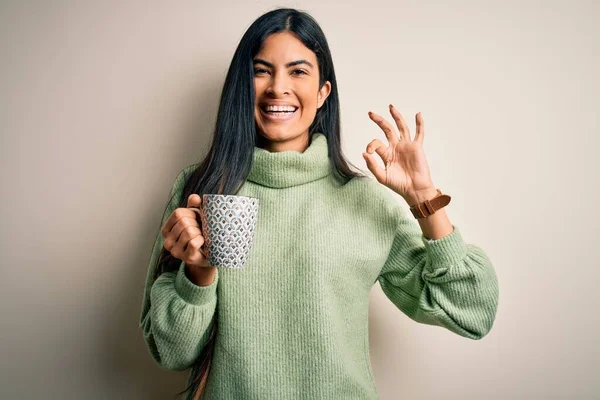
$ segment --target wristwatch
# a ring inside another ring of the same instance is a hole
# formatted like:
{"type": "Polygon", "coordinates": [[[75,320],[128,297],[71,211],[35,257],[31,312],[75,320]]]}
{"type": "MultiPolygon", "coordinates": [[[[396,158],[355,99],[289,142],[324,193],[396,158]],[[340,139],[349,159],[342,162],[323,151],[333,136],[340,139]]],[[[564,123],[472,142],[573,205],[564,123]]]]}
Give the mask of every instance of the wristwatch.
{"type": "Polygon", "coordinates": [[[415,218],[418,219],[426,218],[428,216],[434,213],[439,209],[444,207],[450,203],[451,198],[448,194],[443,194],[438,188],[437,190],[438,194],[431,200],[427,200],[423,202],[410,207],[410,210],[415,218]]]}

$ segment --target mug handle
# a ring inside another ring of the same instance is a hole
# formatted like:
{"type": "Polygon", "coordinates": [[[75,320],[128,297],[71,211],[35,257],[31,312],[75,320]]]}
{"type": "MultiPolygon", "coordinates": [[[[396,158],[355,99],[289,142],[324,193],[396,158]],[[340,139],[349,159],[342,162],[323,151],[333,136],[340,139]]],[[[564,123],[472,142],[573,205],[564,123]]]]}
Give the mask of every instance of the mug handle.
{"type": "Polygon", "coordinates": [[[189,207],[187,208],[193,211],[197,214],[197,219],[200,223],[201,221],[201,210],[199,208],[193,207],[189,207]]]}
{"type": "MultiPolygon", "coordinates": [[[[188,208],[196,213],[196,218],[199,223],[201,232],[202,232],[201,214],[201,210],[199,208],[193,207],[188,207],[188,208]]],[[[206,250],[203,250],[203,247],[205,247],[206,242],[201,246],[200,251],[204,256],[205,258],[209,258],[208,257],[206,253],[206,250]]]]}

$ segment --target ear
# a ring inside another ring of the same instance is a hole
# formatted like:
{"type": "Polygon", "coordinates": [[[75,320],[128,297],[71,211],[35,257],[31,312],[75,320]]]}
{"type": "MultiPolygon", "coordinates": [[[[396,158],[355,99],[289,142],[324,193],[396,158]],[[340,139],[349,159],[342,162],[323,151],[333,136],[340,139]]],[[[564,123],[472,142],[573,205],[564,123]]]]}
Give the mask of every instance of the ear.
{"type": "Polygon", "coordinates": [[[331,91],[331,83],[328,81],[326,81],[321,88],[318,93],[317,104],[317,108],[321,108],[331,91]]]}

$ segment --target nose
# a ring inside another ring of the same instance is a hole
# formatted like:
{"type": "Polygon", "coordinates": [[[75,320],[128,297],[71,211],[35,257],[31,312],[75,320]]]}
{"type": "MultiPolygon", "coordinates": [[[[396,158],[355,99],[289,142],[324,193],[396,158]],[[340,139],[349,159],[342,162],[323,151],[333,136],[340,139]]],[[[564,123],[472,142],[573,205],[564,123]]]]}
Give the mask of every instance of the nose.
{"type": "Polygon", "coordinates": [[[274,96],[280,96],[284,94],[289,94],[289,80],[285,72],[280,73],[276,71],[272,76],[267,87],[266,92],[274,96]]]}

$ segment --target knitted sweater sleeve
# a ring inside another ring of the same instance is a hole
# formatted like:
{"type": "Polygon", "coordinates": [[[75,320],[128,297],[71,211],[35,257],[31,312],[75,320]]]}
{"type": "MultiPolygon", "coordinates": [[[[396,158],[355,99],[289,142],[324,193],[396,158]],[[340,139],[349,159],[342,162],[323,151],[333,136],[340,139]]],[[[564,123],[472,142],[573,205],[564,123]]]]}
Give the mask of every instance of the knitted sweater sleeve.
{"type": "MultiPolygon", "coordinates": [[[[164,240],[159,230],[155,240],[147,273],[140,324],[146,345],[153,358],[163,369],[181,371],[190,367],[195,363],[208,339],[214,318],[217,301],[216,291],[219,278],[218,270],[212,284],[205,286],[197,286],[185,276],[185,262],[181,262],[177,271],[164,272],[153,282],[153,275],[164,240]]],[[[186,169],[178,174],[171,190],[171,199],[162,218],[161,228],[174,210],[178,207],[181,200],[186,169]]]]}
{"type": "Polygon", "coordinates": [[[377,279],[384,293],[403,313],[416,322],[444,327],[461,336],[477,340],[482,338],[491,330],[495,317],[498,303],[499,289],[495,270],[489,258],[481,248],[473,244],[465,243],[457,226],[453,224],[453,232],[446,236],[435,240],[429,240],[424,236],[416,219],[396,202],[391,212],[394,217],[395,225],[390,251],[377,279]]]}

